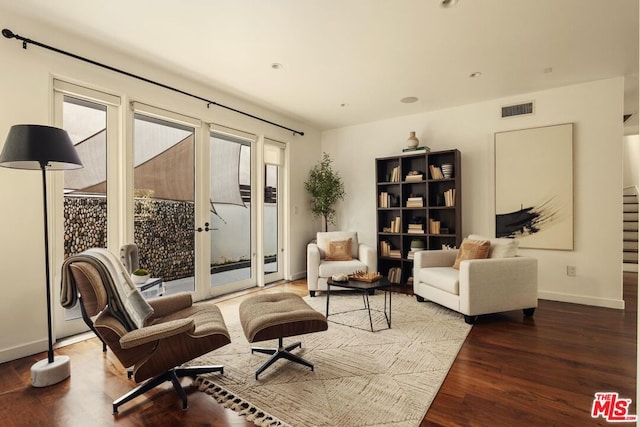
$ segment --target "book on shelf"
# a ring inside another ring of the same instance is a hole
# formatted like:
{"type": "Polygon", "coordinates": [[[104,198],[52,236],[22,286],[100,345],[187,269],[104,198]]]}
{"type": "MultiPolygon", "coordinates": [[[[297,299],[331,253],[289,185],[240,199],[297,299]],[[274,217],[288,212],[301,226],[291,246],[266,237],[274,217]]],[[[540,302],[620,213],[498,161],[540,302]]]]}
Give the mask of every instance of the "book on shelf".
{"type": "Polygon", "coordinates": [[[424,174],[420,171],[413,171],[413,170],[408,172],[408,173],[405,177],[405,181],[409,182],[422,181],[424,178],[424,174]]]}
{"type": "Polygon", "coordinates": [[[430,152],[430,148],[427,146],[417,146],[415,147],[409,147],[402,149],[402,152],[406,154],[415,154],[430,152]]]}
{"type": "Polygon", "coordinates": [[[379,195],[379,207],[382,208],[387,208],[394,207],[398,206],[398,196],[395,195],[387,192],[382,191],[379,195]]]}
{"type": "Polygon", "coordinates": [[[456,206],[455,205],[455,189],[450,189],[444,192],[444,194],[445,206],[450,207],[456,206]]]}
{"type": "Polygon", "coordinates": [[[390,182],[400,182],[400,171],[399,166],[394,166],[391,170],[387,175],[387,181],[390,182]]]}
{"type": "Polygon", "coordinates": [[[401,268],[397,267],[393,267],[389,269],[388,274],[388,279],[390,283],[395,284],[401,284],[402,274],[401,268]]]}
{"type": "Polygon", "coordinates": [[[399,249],[394,249],[392,245],[387,241],[381,241],[380,244],[380,252],[381,256],[385,257],[396,258],[401,258],[401,254],[399,249]]]}
{"type": "Polygon", "coordinates": [[[400,233],[401,225],[401,220],[399,216],[391,220],[389,229],[390,231],[388,232],[396,233],[400,233]]]}
{"type": "Polygon", "coordinates": [[[407,231],[408,234],[424,234],[424,229],[420,228],[421,229],[415,229],[409,228],[407,231]]]}
{"type": "Polygon", "coordinates": [[[430,234],[440,234],[440,221],[435,220],[430,218],[429,221],[429,230],[430,234]]]}
{"type": "Polygon", "coordinates": [[[443,175],[442,171],[439,166],[431,165],[429,165],[429,168],[432,180],[433,179],[444,179],[444,175],[443,175]]]}
{"type": "Polygon", "coordinates": [[[423,207],[424,205],[423,198],[421,197],[409,197],[408,199],[407,197],[406,207],[423,207]]]}

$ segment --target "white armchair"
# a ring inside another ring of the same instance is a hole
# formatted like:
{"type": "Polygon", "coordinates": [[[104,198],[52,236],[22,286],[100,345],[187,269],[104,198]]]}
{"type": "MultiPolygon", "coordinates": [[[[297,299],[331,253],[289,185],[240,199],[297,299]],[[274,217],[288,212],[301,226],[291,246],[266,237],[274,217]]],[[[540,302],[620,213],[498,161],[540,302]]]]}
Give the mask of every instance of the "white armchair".
{"type": "Polygon", "coordinates": [[[468,238],[475,240],[489,240],[491,246],[487,259],[470,259],[461,261],[458,269],[453,268],[458,250],[419,251],[415,254],[413,271],[414,279],[414,293],[418,301],[422,302],[428,300],[444,306],[463,314],[466,323],[473,324],[479,315],[522,309],[526,317],[532,316],[538,304],[537,271],[537,262],[535,258],[516,255],[518,241],[511,239],[488,239],[482,236],[472,235],[468,238]]]}
{"type": "Polygon", "coordinates": [[[351,274],[358,270],[368,272],[373,272],[377,271],[377,263],[376,252],[371,247],[358,243],[357,232],[338,231],[334,232],[318,232],[316,242],[307,244],[307,281],[309,292],[311,297],[315,296],[316,291],[327,291],[327,279],[336,274],[351,274]],[[349,254],[344,258],[352,258],[347,260],[335,260],[327,259],[327,253],[332,256],[331,249],[338,242],[343,242],[351,238],[350,252],[348,249],[349,254]]]}

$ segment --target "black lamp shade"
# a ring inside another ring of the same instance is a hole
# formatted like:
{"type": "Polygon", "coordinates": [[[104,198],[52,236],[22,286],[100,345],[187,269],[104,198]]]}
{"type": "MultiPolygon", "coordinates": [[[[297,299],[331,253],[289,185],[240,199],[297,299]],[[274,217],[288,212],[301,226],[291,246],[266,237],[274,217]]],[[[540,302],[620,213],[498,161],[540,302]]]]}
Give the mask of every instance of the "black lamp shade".
{"type": "Polygon", "coordinates": [[[15,125],[11,127],[4,146],[0,155],[0,166],[9,168],[24,169],[38,169],[61,170],[82,168],[82,163],[68,134],[65,130],[49,126],[25,124],[23,125],[15,125]]]}

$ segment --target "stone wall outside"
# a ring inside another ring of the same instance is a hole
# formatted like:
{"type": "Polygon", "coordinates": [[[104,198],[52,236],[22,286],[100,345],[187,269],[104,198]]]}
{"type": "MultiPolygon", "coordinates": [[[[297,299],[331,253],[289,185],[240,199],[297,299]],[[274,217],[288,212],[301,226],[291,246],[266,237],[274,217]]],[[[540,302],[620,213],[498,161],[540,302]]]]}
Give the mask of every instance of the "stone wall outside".
{"type": "MultiPolygon", "coordinates": [[[[153,277],[160,277],[167,281],[194,276],[194,203],[174,201],[147,199],[135,199],[135,217],[134,240],[139,248],[140,266],[149,269],[153,277]]],[[[88,197],[64,196],[64,218],[65,239],[64,243],[65,259],[68,255],[79,253],[91,247],[106,247],[106,197],[88,197]]]]}

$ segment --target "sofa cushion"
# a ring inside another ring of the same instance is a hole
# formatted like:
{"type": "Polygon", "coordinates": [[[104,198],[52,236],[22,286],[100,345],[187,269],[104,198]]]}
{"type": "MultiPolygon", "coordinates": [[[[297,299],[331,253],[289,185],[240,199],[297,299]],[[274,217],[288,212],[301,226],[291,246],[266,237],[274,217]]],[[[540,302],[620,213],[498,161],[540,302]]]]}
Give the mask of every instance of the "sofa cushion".
{"type": "Polygon", "coordinates": [[[457,254],[453,267],[455,269],[459,269],[460,262],[464,260],[477,259],[484,259],[488,256],[490,248],[490,242],[487,240],[475,240],[467,238],[463,240],[463,241],[457,254]]]}
{"type": "Polygon", "coordinates": [[[488,258],[501,258],[516,257],[517,251],[519,244],[519,240],[510,238],[488,238],[478,235],[469,235],[468,239],[479,240],[489,240],[491,246],[489,250],[488,258]]]}
{"type": "Polygon", "coordinates": [[[352,239],[351,238],[344,240],[333,240],[328,243],[325,259],[329,261],[349,261],[353,259],[351,255],[351,243],[352,239]]]}
{"type": "Polygon", "coordinates": [[[325,278],[331,277],[332,275],[339,274],[351,274],[358,270],[367,272],[367,267],[364,263],[354,259],[350,261],[323,261],[320,263],[318,276],[325,278]]]}
{"type": "Polygon", "coordinates": [[[430,268],[423,268],[418,271],[418,280],[430,286],[455,295],[459,295],[459,271],[451,267],[432,267],[430,268]]]}
{"type": "Polygon", "coordinates": [[[339,240],[345,240],[351,238],[351,254],[352,258],[358,258],[358,250],[359,244],[357,234],[356,232],[346,231],[334,231],[332,232],[317,232],[317,244],[320,254],[321,259],[325,259],[328,246],[329,242],[339,240]]]}

